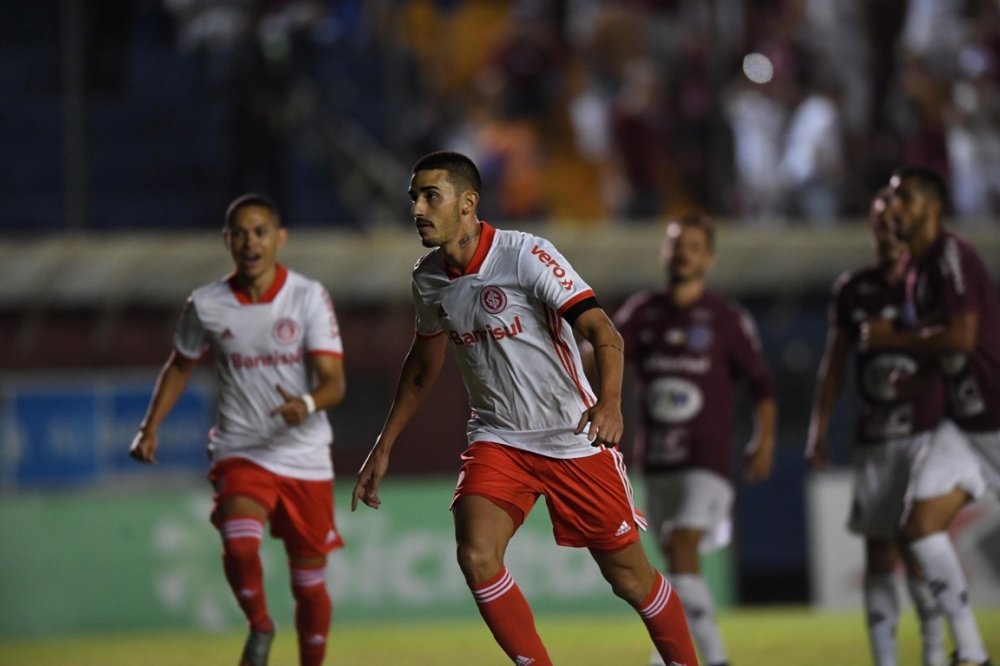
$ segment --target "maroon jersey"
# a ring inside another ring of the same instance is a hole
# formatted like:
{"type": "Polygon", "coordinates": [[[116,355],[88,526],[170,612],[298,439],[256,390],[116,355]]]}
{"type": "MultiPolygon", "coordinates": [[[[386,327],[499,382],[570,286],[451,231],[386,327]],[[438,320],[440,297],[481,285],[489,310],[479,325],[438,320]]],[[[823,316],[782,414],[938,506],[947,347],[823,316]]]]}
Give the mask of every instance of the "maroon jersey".
{"type": "Polygon", "coordinates": [[[748,313],[709,291],[689,307],[676,307],[666,292],[637,294],[628,300],[615,315],[615,322],[624,338],[626,360],[634,364],[638,372],[638,396],[641,407],[641,427],[636,440],[636,458],[641,459],[646,472],[696,467],[708,469],[729,479],[731,463],[731,440],[737,384],[741,378],[746,380],[755,399],[772,396],[773,381],[762,356],[755,327],[748,313]]]}
{"type": "MultiPolygon", "coordinates": [[[[861,402],[861,409],[856,420],[856,441],[862,445],[883,442],[893,438],[904,437],[930,429],[937,425],[944,413],[944,391],[941,380],[930,358],[889,350],[858,351],[855,356],[855,378],[861,402]]],[[[904,280],[890,284],[881,268],[875,266],[842,275],[835,284],[830,311],[831,323],[857,347],[861,321],[878,318],[886,319],[898,326],[903,325],[906,292],[904,280]]]]}
{"type": "Polygon", "coordinates": [[[955,353],[939,357],[939,364],[945,379],[949,415],[961,429],[972,431],[1000,431],[1000,298],[988,272],[974,249],[964,240],[949,232],[942,232],[924,255],[909,264],[906,277],[907,297],[913,309],[910,314],[920,326],[939,324],[963,313],[975,313],[978,317],[977,343],[972,355],[955,353]]]}

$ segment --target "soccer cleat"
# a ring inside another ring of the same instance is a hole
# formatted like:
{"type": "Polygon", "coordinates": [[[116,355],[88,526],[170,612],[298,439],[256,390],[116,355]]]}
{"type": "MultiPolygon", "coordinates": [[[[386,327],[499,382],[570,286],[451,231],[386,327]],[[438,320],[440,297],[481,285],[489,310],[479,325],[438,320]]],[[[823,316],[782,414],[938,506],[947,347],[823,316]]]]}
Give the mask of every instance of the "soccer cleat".
{"type": "Polygon", "coordinates": [[[271,632],[257,632],[251,630],[246,640],[239,666],[267,666],[269,652],[274,636],[273,628],[271,632]]]}

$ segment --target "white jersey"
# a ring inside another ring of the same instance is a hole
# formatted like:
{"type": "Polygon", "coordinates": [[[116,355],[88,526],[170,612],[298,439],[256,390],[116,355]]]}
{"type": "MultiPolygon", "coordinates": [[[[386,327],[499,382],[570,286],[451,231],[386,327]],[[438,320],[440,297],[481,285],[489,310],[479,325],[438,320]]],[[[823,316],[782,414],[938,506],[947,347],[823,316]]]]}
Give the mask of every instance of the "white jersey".
{"type": "Polygon", "coordinates": [[[213,462],[233,456],[246,458],[277,474],[308,480],[324,480],[334,477],[331,458],[332,430],[324,410],[317,411],[300,426],[290,427],[273,410],[285,403],[275,386],[279,385],[298,396],[311,390],[305,356],[316,354],[342,355],[342,344],[333,304],[325,288],[319,283],[278,265],[274,282],[258,302],[252,302],[231,278],[224,278],[196,289],[185,303],[173,341],[179,354],[196,360],[211,350],[219,382],[217,423],[209,433],[209,449],[213,462]]]}
{"type": "Polygon", "coordinates": [[[593,292],[549,241],[523,232],[498,230],[483,222],[481,237],[475,255],[463,275],[448,275],[442,251],[436,250],[423,257],[415,266],[412,285],[418,336],[446,334],[454,345],[458,366],[467,388],[472,412],[467,430],[469,441],[489,441],[558,458],[584,457],[599,452],[584,435],[573,434],[584,411],[597,401],[584,373],[571,327],[561,315],[575,305],[595,296],[593,292]]]}

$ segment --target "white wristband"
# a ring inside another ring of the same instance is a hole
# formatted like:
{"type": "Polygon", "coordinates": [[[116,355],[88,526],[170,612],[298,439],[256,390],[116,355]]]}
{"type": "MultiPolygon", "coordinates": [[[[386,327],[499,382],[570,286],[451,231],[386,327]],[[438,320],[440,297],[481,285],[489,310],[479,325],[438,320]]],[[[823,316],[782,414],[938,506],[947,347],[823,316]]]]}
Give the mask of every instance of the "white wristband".
{"type": "Polygon", "coordinates": [[[305,393],[300,396],[300,398],[306,405],[308,414],[313,414],[316,410],[316,405],[315,400],[310,393],[305,393]]]}

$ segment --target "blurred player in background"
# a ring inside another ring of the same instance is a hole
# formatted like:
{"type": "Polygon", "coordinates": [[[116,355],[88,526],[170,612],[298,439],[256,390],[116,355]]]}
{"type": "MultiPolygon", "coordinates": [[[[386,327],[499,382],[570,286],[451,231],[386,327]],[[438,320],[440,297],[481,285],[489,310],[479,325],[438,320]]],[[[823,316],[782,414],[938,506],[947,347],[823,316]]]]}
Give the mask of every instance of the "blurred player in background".
{"type": "MultiPolygon", "coordinates": [[[[773,462],[776,412],[772,377],[762,357],[756,329],[748,313],[706,289],[705,279],[714,262],[714,223],[709,217],[695,213],[668,223],[661,254],[667,284],[665,289],[633,295],[616,313],[615,322],[624,337],[626,360],[636,366],[641,422],[635,450],[645,478],[647,516],[668,563],[671,582],[684,600],[688,622],[703,661],[711,666],[728,664],[728,658],[717,626],[713,600],[700,569],[700,554],[725,546],[729,542],[734,491],[731,481],[731,438],[738,380],[746,380],[752,394],[755,432],[746,450],[746,479],[756,481],[769,477],[773,462]]],[[[662,664],[654,654],[651,664],[662,664]]]]}
{"type": "Polygon", "coordinates": [[[840,276],[834,286],[825,353],[817,375],[815,397],[805,454],[815,469],[825,469],[829,462],[827,439],[830,422],[843,387],[848,362],[854,352],[855,376],[861,407],[855,421],[853,499],[847,528],[865,539],[864,605],[871,649],[876,666],[897,665],[896,631],[900,610],[894,573],[901,551],[907,570],[907,585],[920,619],[924,666],[945,666],[943,623],[935,598],[907,549],[897,549],[902,522],[909,509],[911,481],[944,414],[944,390],[932,358],[890,350],[858,352],[859,331],[864,320],[880,317],[901,325],[905,307],[905,246],[896,237],[888,217],[889,189],[884,189],[875,196],[870,207],[869,226],[876,253],[876,264],[840,276]]]}
{"type": "Polygon", "coordinates": [[[334,522],[331,446],[333,434],[325,411],[341,402],[345,392],[341,337],[332,302],[324,286],[278,264],[277,253],[288,237],[273,201],[250,193],[233,201],[225,214],[224,238],[236,267],[232,274],[195,290],[183,308],[174,338],[175,348],[161,371],[146,415],[131,446],[131,456],[144,464],[156,462],[157,430],[185,388],[199,359],[210,351],[220,385],[217,423],[209,433],[210,477],[215,489],[212,521],[222,536],[224,572],[250,627],[240,666],[266,665],[275,627],[267,609],[259,549],[267,522],[272,535],[283,540],[288,557],[301,666],[322,664],[333,609],[325,583],[326,555],[343,544],[334,522]]]}
{"type": "Polygon", "coordinates": [[[872,350],[893,350],[934,355],[945,381],[947,413],[958,429],[948,422],[937,431],[914,483],[914,504],[905,526],[905,535],[951,627],[956,649],[954,663],[963,666],[990,663],[970,604],[966,579],[946,529],[963,505],[982,494],[988,486],[1000,492],[1000,299],[991,278],[977,253],[966,241],[942,227],[949,201],[948,188],[939,174],[924,167],[906,167],[896,172],[890,182],[890,216],[897,234],[910,250],[906,280],[909,327],[898,329],[886,318],[874,318],[862,324],[862,344],[872,350]]]}
{"type": "Polygon", "coordinates": [[[545,496],[557,544],[588,548],[615,594],[630,603],[641,616],[658,651],[668,663],[691,666],[697,662],[677,593],[649,562],[639,542],[638,531],[646,522],[636,510],[618,446],[623,426],[620,402],[623,360],[621,337],[597,302],[592,290],[548,241],[526,233],[496,229],[476,217],[482,183],[476,166],[464,155],[444,151],[422,157],[414,166],[410,186],[413,220],[424,247],[435,248],[414,267],[412,286],[417,332],[402,368],[395,398],[382,431],[361,470],[352,496],[352,510],[359,500],[376,509],[381,503],[378,492],[396,439],[423,402],[439,374],[449,346],[453,346],[472,406],[467,447],[452,504],[459,564],[485,622],[510,660],[520,666],[549,666],[552,662],[535,628],[532,610],[503,563],[507,545],[541,494],[545,496]],[[593,345],[601,386],[595,394],[584,375],[573,330],[593,345]]]}

